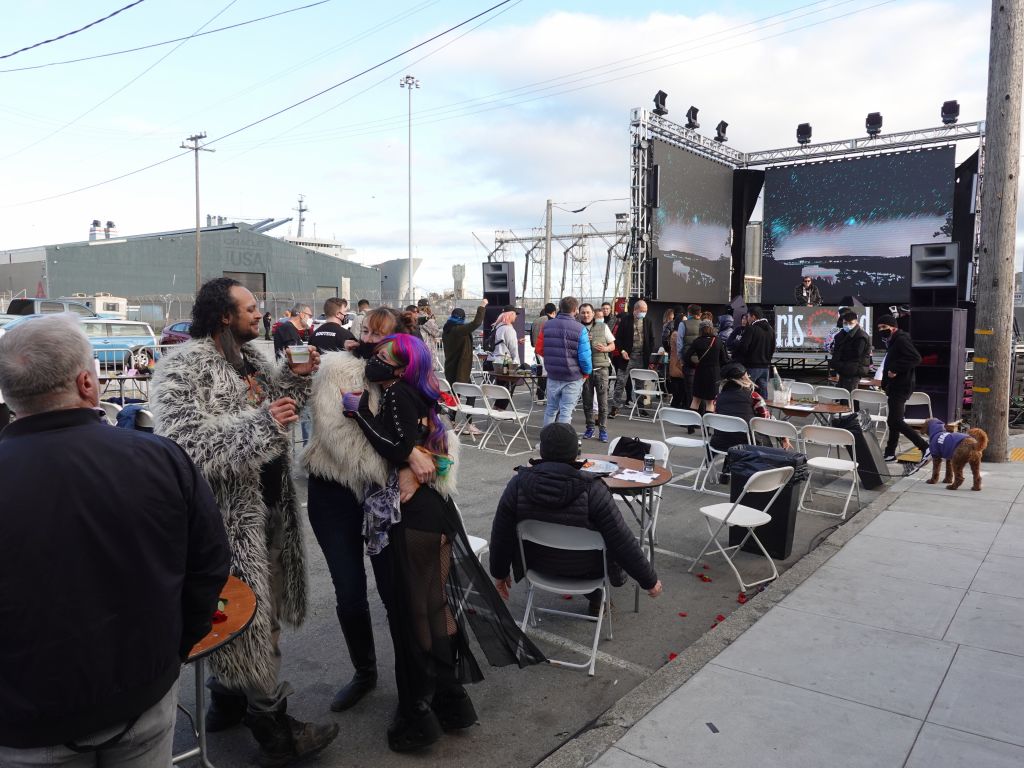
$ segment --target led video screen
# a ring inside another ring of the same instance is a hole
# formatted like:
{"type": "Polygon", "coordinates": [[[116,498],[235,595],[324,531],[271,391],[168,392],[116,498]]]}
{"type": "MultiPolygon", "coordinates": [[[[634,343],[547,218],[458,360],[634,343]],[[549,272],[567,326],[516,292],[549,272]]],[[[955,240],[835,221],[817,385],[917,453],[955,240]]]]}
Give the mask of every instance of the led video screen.
{"type": "Polygon", "coordinates": [[[659,206],[653,212],[653,251],[657,266],[657,300],[676,303],[727,303],[729,299],[731,258],[731,225],[733,168],[654,139],[652,143],[653,159],[660,169],[659,206]]]}
{"type": "Polygon", "coordinates": [[[955,148],[945,147],[937,149],[889,154],[840,161],[771,168],[765,172],[762,301],[769,304],[804,303],[798,294],[803,277],[810,277],[825,304],[839,304],[846,296],[856,296],[866,304],[908,301],[910,289],[910,248],[911,244],[950,242],[952,230],[955,148]]]}

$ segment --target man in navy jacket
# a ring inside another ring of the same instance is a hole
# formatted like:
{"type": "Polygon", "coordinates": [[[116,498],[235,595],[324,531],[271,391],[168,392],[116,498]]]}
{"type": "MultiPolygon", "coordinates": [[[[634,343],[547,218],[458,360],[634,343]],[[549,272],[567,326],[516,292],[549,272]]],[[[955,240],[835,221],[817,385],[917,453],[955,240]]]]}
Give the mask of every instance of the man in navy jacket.
{"type": "Polygon", "coordinates": [[[0,388],[17,419],[0,433],[0,484],[5,512],[0,516],[0,736],[0,764],[6,767],[65,763],[86,751],[97,761],[145,767],[170,765],[179,668],[193,645],[209,631],[219,595],[228,575],[230,555],[222,520],[208,484],[184,452],[173,441],[148,433],[113,428],[102,419],[91,347],[77,319],[67,314],[34,319],[0,338],[0,388]]]}

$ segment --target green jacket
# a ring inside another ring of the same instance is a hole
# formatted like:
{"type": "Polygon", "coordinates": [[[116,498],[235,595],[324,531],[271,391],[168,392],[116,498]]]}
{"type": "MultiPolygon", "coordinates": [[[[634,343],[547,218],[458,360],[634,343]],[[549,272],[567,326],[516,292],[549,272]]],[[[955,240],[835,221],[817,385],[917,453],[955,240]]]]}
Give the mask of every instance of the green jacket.
{"type": "Polygon", "coordinates": [[[614,337],[606,323],[597,323],[596,321],[584,326],[587,330],[591,345],[593,369],[595,370],[606,368],[610,365],[610,357],[608,352],[600,352],[595,348],[594,344],[607,344],[614,341],[614,337]]]}

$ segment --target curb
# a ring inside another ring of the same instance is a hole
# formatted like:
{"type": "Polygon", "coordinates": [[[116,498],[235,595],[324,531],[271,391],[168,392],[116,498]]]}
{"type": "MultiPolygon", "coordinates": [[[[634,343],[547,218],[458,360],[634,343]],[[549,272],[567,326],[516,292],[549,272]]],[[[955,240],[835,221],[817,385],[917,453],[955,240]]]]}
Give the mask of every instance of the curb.
{"type": "MultiPolygon", "coordinates": [[[[868,506],[849,518],[817,547],[799,560],[765,590],[730,614],[727,621],[708,631],[676,659],[660,668],[569,740],[536,764],[534,768],[580,768],[593,762],[624,736],[631,727],[684,684],[770,610],[807,579],[905,492],[906,488],[889,488],[868,506]]],[[[904,478],[899,478],[894,485],[899,485],[904,478]]]]}

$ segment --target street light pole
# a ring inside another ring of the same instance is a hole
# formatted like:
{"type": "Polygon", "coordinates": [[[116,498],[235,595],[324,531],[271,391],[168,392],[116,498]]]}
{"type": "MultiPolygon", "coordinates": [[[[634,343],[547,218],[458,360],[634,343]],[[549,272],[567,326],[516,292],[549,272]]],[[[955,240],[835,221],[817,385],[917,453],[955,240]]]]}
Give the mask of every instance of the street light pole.
{"type": "Polygon", "coordinates": [[[412,128],[411,120],[412,106],[412,89],[420,87],[420,83],[413,75],[406,75],[400,82],[400,87],[408,89],[408,300],[409,304],[414,303],[413,280],[413,255],[412,232],[412,128]]]}
{"type": "Polygon", "coordinates": [[[206,138],[207,134],[203,132],[189,137],[185,140],[192,143],[191,147],[183,142],[180,146],[184,149],[188,149],[194,152],[195,162],[195,213],[196,217],[195,230],[195,257],[196,291],[198,295],[202,283],[201,272],[200,233],[201,232],[200,215],[199,157],[199,151],[213,152],[214,150],[199,146],[199,141],[206,138]]]}

